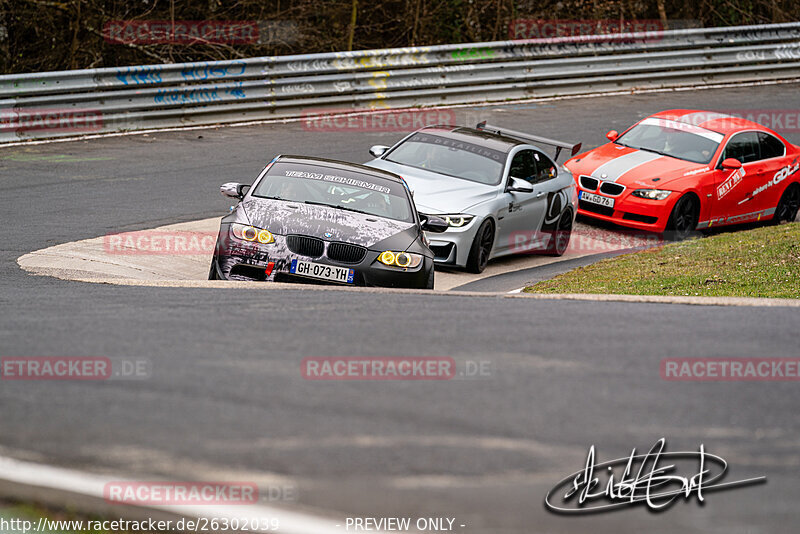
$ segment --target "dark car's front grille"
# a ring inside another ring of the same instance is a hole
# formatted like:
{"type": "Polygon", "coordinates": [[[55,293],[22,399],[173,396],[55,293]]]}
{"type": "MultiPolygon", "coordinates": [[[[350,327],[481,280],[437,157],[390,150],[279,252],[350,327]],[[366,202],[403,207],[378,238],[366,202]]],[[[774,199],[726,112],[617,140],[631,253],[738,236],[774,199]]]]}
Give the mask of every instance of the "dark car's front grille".
{"type": "Polygon", "coordinates": [[[616,196],[622,193],[625,189],[625,187],[619,184],[612,182],[603,182],[600,187],[600,192],[607,194],[607,195],[616,196]]]}
{"type": "Polygon", "coordinates": [[[587,176],[582,176],[578,179],[580,179],[580,184],[583,188],[591,191],[595,191],[598,186],[598,180],[594,178],[587,176]]]}
{"type": "Polygon", "coordinates": [[[607,216],[612,216],[614,212],[613,208],[602,206],[592,203],[587,202],[583,200],[579,200],[579,208],[582,210],[596,213],[607,216]]]}
{"type": "Polygon", "coordinates": [[[312,237],[297,235],[289,235],[286,240],[288,249],[297,254],[313,257],[321,257],[324,250],[324,243],[321,239],[312,237]]]}
{"type": "Polygon", "coordinates": [[[266,280],[267,275],[264,267],[242,264],[236,264],[231,270],[229,276],[230,279],[239,280],[243,279],[248,280],[262,281],[266,280]]]}
{"type": "Polygon", "coordinates": [[[327,255],[331,260],[343,263],[356,264],[361,262],[366,255],[367,249],[364,247],[346,243],[334,242],[329,244],[328,248],[327,255]]]}

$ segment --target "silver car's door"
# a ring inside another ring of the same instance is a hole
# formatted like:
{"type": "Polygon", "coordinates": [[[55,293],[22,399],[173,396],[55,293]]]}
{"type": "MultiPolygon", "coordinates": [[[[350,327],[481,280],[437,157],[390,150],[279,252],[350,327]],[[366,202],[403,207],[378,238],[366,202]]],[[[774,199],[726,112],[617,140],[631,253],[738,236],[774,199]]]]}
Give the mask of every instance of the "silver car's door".
{"type": "Polygon", "coordinates": [[[558,175],[558,167],[555,162],[539,150],[533,150],[533,157],[536,168],[536,175],[533,183],[535,195],[543,201],[542,217],[538,227],[539,235],[537,236],[543,247],[554,237],[558,221],[564,209],[570,201],[565,189],[565,185],[558,175]]]}
{"type": "Polygon", "coordinates": [[[536,152],[529,148],[521,148],[511,154],[507,172],[504,178],[504,191],[499,200],[501,204],[496,214],[498,222],[498,227],[493,256],[527,251],[526,247],[537,234],[545,214],[547,199],[547,191],[541,187],[537,188],[535,184],[537,170],[535,162],[536,152]],[[530,193],[507,191],[512,177],[523,180],[534,186],[534,191],[530,193]]]}

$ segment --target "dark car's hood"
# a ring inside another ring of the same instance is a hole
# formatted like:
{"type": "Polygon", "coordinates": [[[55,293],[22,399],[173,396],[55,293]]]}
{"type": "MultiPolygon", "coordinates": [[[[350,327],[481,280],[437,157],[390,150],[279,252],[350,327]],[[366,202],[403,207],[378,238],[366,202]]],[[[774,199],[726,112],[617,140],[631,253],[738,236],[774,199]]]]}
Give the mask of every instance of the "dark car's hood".
{"type": "Polygon", "coordinates": [[[243,211],[248,223],[256,227],[266,229],[278,235],[297,234],[314,236],[331,241],[341,241],[371,247],[377,243],[413,227],[415,223],[399,221],[327,207],[268,199],[250,197],[243,201],[238,208],[243,211]]]}

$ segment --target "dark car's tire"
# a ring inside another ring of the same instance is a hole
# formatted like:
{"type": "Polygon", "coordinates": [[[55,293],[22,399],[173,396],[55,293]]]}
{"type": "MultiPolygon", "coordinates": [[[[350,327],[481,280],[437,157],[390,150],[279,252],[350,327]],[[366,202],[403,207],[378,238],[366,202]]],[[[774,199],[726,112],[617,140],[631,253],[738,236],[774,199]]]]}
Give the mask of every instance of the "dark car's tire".
{"type": "Polygon", "coordinates": [[[215,255],[212,259],[212,260],[208,277],[208,280],[219,280],[220,278],[218,277],[216,265],[217,265],[217,258],[215,255]]]}
{"type": "Polygon", "coordinates": [[[667,222],[665,238],[672,241],[681,241],[693,236],[696,234],[696,229],[699,219],[700,206],[699,201],[693,194],[687,194],[680,198],[674,207],[667,222]]]}
{"type": "Polygon", "coordinates": [[[563,255],[566,251],[570,242],[573,223],[573,213],[567,208],[562,214],[559,219],[555,229],[554,234],[548,245],[546,253],[547,255],[559,257],[563,255]]]}
{"type": "Polygon", "coordinates": [[[800,205],[800,185],[796,183],[790,185],[784,192],[779,201],[776,208],[775,214],[772,220],[773,224],[779,224],[792,222],[796,219],[800,205]]]}
{"type": "Polygon", "coordinates": [[[466,271],[477,274],[480,273],[485,269],[494,244],[494,226],[491,220],[487,219],[480,226],[476,234],[471,247],[466,266],[466,271]]]}
{"type": "Polygon", "coordinates": [[[427,282],[426,287],[426,289],[433,290],[434,288],[434,284],[435,270],[433,265],[432,264],[430,271],[427,282]]]}

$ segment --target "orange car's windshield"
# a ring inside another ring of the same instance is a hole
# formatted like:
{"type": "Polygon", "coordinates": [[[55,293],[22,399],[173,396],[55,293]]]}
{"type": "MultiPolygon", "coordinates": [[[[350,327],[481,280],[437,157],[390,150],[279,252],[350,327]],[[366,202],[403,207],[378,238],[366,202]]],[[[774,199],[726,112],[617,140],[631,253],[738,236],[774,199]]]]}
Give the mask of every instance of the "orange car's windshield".
{"type": "Polygon", "coordinates": [[[656,153],[696,163],[704,164],[710,162],[724,136],[720,133],[689,125],[660,119],[646,119],[635,126],[618,138],[615,142],[624,146],[656,153]]]}

